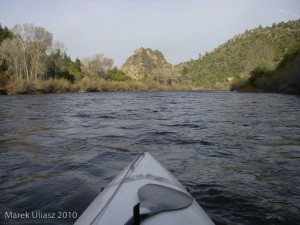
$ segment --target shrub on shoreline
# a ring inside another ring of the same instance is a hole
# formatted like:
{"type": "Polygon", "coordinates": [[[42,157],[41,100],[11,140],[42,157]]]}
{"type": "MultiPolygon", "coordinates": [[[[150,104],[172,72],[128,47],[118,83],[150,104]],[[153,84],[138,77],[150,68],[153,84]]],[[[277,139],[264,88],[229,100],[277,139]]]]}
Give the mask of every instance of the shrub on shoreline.
{"type": "Polygon", "coordinates": [[[9,80],[4,87],[1,88],[3,94],[29,94],[50,93],[59,93],[72,92],[76,92],[78,88],[70,82],[67,80],[63,79],[59,79],[37,80],[30,80],[28,81],[23,79],[19,80],[20,79],[15,79],[13,80],[9,80]]]}
{"type": "Polygon", "coordinates": [[[28,81],[24,79],[16,79],[8,80],[5,85],[0,86],[0,94],[32,94],[55,93],[72,93],[77,92],[81,93],[88,92],[102,92],[125,91],[157,91],[180,90],[193,90],[193,86],[189,85],[180,85],[176,84],[168,85],[167,86],[151,80],[143,81],[125,80],[127,81],[110,81],[99,78],[98,79],[94,79],[86,77],[81,80],[73,83],[65,79],[31,80],[28,81]]]}

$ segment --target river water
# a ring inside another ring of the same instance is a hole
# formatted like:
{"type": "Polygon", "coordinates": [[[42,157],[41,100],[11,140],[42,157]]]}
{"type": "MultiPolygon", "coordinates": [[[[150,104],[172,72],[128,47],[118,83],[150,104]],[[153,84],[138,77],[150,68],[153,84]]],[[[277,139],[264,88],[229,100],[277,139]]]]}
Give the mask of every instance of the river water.
{"type": "Polygon", "coordinates": [[[103,187],[140,153],[147,150],[164,165],[183,183],[216,224],[238,225],[283,224],[299,224],[300,216],[300,96],[273,94],[253,94],[211,91],[195,91],[193,92],[134,92],[32,95],[0,96],[0,207],[1,211],[0,224],[72,224],[97,195],[103,187]],[[21,212],[30,213],[30,218],[12,219],[12,214],[21,212]],[[45,213],[47,218],[41,218],[45,213]],[[55,214],[55,219],[49,217],[55,214]]]}

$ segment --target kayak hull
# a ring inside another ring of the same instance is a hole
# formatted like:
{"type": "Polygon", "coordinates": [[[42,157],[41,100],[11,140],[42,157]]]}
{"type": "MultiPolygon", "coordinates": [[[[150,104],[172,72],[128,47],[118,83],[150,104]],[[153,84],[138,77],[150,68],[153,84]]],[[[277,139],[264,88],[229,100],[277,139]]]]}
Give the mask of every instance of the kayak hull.
{"type": "MultiPolygon", "coordinates": [[[[120,174],[111,181],[108,185],[96,198],[78,219],[75,224],[76,225],[87,224],[100,225],[124,225],[133,214],[133,208],[139,201],[137,193],[138,193],[139,188],[147,184],[157,184],[172,188],[185,193],[189,194],[179,181],[164,167],[154,158],[147,152],[145,152],[138,158],[124,169],[120,174]]],[[[142,222],[143,225],[156,225],[160,224],[177,225],[182,225],[186,224],[193,225],[212,225],[214,224],[197,202],[193,199],[192,204],[188,207],[183,209],[159,213],[149,218],[142,222]]]]}

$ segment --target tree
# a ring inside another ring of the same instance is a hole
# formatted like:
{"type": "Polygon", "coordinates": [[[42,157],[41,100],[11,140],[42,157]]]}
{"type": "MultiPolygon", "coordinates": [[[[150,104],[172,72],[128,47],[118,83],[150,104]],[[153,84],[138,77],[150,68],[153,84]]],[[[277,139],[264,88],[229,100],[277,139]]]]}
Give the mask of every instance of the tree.
{"type": "Polygon", "coordinates": [[[131,77],[127,76],[122,70],[120,70],[116,67],[114,67],[114,68],[107,71],[107,75],[108,79],[112,80],[121,81],[131,80],[131,77]]]}
{"type": "Polygon", "coordinates": [[[87,76],[93,79],[94,78],[100,78],[107,79],[107,71],[112,68],[113,62],[113,60],[109,58],[104,57],[104,55],[102,54],[96,54],[95,56],[91,58],[91,57],[84,58],[82,61],[81,68],[81,70],[84,76],[87,76]]]}
{"type": "Polygon", "coordinates": [[[74,76],[75,80],[78,80],[82,78],[81,66],[81,62],[77,57],[74,63],[72,63],[70,70],[70,71],[74,76]]]}
{"type": "Polygon", "coordinates": [[[13,37],[13,33],[5,26],[6,27],[2,27],[1,23],[0,25],[0,46],[2,42],[2,41],[8,38],[12,38],[13,37]]]}
{"type": "MultiPolygon", "coordinates": [[[[8,71],[9,67],[7,61],[4,57],[3,51],[1,55],[1,46],[0,48],[0,81],[4,78],[5,78],[9,75],[8,71]]],[[[2,42],[7,39],[11,39],[13,37],[13,33],[6,27],[2,27],[1,23],[0,26],[0,47],[2,43],[2,42]]]]}
{"type": "Polygon", "coordinates": [[[152,75],[154,80],[158,83],[162,84],[166,86],[168,85],[179,84],[181,80],[181,75],[175,70],[171,68],[155,68],[153,71],[153,75],[152,75]]]}
{"type": "Polygon", "coordinates": [[[66,49],[65,44],[59,41],[55,41],[52,46],[50,50],[50,53],[54,53],[58,51],[58,50],[62,53],[66,53],[67,51],[67,47],[66,49]]]}
{"type": "Polygon", "coordinates": [[[64,45],[61,43],[55,42],[50,54],[48,55],[47,64],[47,77],[58,78],[63,78],[73,82],[76,79],[81,79],[80,60],[77,58],[75,62],[72,61],[70,57],[66,54],[64,45]]]}
{"type": "Polygon", "coordinates": [[[15,78],[22,79],[25,72],[25,69],[24,64],[25,64],[23,55],[21,51],[20,50],[22,47],[20,43],[16,37],[15,37],[11,39],[5,39],[2,43],[0,47],[0,52],[2,76],[1,77],[13,76],[15,78]],[[5,70],[5,74],[3,74],[4,72],[5,70]]]}
{"type": "Polygon", "coordinates": [[[36,27],[32,24],[25,23],[23,26],[19,25],[15,25],[12,30],[17,41],[19,42],[21,55],[22,55],[22,59],[20,59],[20,67],[22,67],[23,75],[27,80],[32,79],[38,79],[36,78],[41,77],[45,74],[46,68],[46,53],[48,49],[52,46],[52,34],[44,29],[43,27],[36,27]]]}

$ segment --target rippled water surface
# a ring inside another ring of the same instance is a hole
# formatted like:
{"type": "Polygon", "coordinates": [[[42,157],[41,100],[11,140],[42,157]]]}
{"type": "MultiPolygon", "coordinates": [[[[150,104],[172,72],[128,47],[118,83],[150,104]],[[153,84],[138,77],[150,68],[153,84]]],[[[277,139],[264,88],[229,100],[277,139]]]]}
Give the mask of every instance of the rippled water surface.
{"type": "Polygon", "coordinates": [[[79,216],[107,183],[142,152],[147,150],[171,171],[183,184],[189,188],[193,196],[209,215],[216,224],[240,225],[281,224],[299,224],[300,218],[300,100],[299,96],[272,94],[246,94],[225,92],[128,92],[126,93],[107,93],[0,96],[0,205],[1,213],[0,224],[73,224],[76,218],[57,218],[5,219],[6,212],[38,212],[47,213],[76,212],[79,216]]]}

